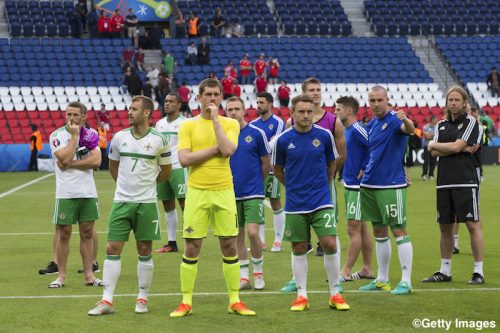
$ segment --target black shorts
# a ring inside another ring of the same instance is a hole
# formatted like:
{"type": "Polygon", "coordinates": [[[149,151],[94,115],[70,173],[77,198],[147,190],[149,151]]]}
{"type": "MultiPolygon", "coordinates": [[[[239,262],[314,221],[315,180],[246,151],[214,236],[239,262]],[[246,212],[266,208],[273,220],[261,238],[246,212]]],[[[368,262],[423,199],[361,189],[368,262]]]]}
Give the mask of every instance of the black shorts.
{"type": "Polygon", "coordinates": [[[451,189],[437,189],[437,222],[441,224],[450,224],[456,222],[479,221],[479,205],[478,188],[455,188],[451,189]]]}

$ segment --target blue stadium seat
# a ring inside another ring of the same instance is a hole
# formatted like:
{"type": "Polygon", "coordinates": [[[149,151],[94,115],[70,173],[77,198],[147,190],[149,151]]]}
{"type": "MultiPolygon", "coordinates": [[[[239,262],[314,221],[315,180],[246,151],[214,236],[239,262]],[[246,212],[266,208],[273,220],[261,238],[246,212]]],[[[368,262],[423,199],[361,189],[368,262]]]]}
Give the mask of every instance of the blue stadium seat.
{"type": "Polygon", "coordinates": [[[32,37],[34,33],[34,26],[30,23],[24,23],[22,26],[23,30],[23,34],[21,34],[25,37],[32,37]]]}
{"type": "Polygon", "coordinates": [[[40,37],[41,37],[45,36],[46,32],[45,33],[46,29],[45,25],[40,24],[36,24],[38,25],[35,25],[35,36],[40,37]]]}

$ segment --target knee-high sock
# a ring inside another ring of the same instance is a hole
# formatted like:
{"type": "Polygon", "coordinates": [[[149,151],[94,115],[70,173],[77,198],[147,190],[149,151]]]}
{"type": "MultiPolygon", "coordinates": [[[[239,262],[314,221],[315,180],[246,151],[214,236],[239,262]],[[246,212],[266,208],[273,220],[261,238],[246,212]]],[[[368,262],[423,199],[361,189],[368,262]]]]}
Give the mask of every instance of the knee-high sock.
{"type": "Polygon", "coordinates": [[[176,232],[178,224],[178,219],[177,212],[174,208],[174,210],[165,212],[165,216],[167,225],[168,241],[176,241],[176,232]]]}
{"type": "Polygon", "coordinates": [[[120,255],[108,255],[104,261],[103,272],[103,282],[104,286],[103,291],[103,300],[113,304],[113,297],[117,282],[121,272],[121,259],[120,255]]]}
{"type": "Polygon", "coordinates": [[[298,296],[302,296],[307,298],[307,285],[308,263],[306,254],[300,255],[292,254],[292,270],[296,281],[297,289],[298,296]]]}
{"type": "Polygon", "coordinates": [[[377,280],[381,282],[389,282],[389,265],[392,252],[391,245],[389,237],[383,238],[375,238],[376,242],[376,254],[378,266],[378,271],[377,280]]]}
{"type": "MultiPolygon", "coordinates": [[[[337,263],[338,267],[341,267],[341,246],[338,234],[336,237],[336,252],[334,255],[334,257],[337,263]]],[[[340,271],[339,273],[339,280],[340,278],[340,271]]]]}
{"type": "Polygon", "coordinates": [[[252,258],[251,260],[253,267],[253,274],[262,274],[263,272],[264,257],[263,256],[260,258],[252,258]]]}
{"type": "Polygon", "coordinates": [[[249,260],[241,260],[239,261],[240,265],[240,279],[244,279],[249,280],[249,260]]]}
{"type": "Polygon", "coordinates": [[[327,274],[331,296],[332,296],[338,293],[338,284],[340,273],[340,260],[337,260],[337,256],[340,257],[339,252],[333,254],[329,254],[325,253],[323,257],[324,262],[324,266],[327,274]]]}
{"type": "Polygon", "coordinates": [[[285,224],[285,215],[283,209],[279,209],[281,210],[274,211],[273,217],[274,235],[275,233],[274,242],[278,242],[281,243],[283,239],[284,230],[285,224]]]}
{"type": "Polygon", "coordinates": [[[151,254],[148,256],[139,256],[138,259],[137,271],[139,291],[138,294],[138,298],[147,299],[148,294],[152,281],[153,277],[154,265],[151,254]]]}
{"type": "Polygon", "coordinates": [[[239,275],[240,267],[238,257],[234,256],[235,257],[223,257],[223,273],[226,283],[229,299],[230,304],[232,304],[240,301],[239,298],[239,275]]]}
{"type": "Polygon", "coordinates": [[[183,296],[182,303],[192,305],[192,298],[197,272],[197,262],[198,258],[190,258],[183,256],[183,257],[180,269],[181,291],[183,296]]]}
{"type": "Polygon", "coordinates": [[[396,238],[396,243],[398,247],[398,253],[401,267],[402,271],[402,277],[401,281],[407,283],[411,286],[411,279],[412,265],[413,253],[412,244],[410,240],[409,236],[401,236],[396,238]]]}

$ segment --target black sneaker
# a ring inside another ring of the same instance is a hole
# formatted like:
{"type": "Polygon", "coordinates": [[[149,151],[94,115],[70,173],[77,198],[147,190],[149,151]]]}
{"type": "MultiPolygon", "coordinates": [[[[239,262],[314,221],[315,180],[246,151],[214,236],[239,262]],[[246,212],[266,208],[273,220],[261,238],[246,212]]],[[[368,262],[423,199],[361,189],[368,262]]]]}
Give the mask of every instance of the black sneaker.
{"type": "Polygon", "coordinates": [[[453,253],[454,254],[459,254],[460,252],[459,248],[455,247],[454,246],[453,253]]]}
{"type": "Polygon", "coordinates": [[[317,243],[316,256],[324,256],[324,252],[319,242],[317,243]]]}
{"type": "Polygon", "coordinates": [[[436,272],[431,276],[427,278],[422,280],[422,282],[450,282],[452,281],[452,277],[451,275],[449,276],[442,273],[438,271],[439,272],[436,272]]]}
{"type": "Polygon", "coordinates": [[[53,261],[50,261],[46,268],[43,268],[39,270],[39,274],[42,275],[46,275],[57,274],[58,272],[58,268],[57,264],[53,261]]]}
{"type": "MultiPolygon", "coordinates": [[[[94,272],[100,272],[100,268],[98,263],[96,260],[96,262],[92,264],[93,273],[94,272]]],[[[84,270],[79,268],[78,273],[84,273],[84,270]]]]}
{"type": "Polygon", "coordinates": [[[484,278],[481,274],[474,272],[472,275],[472,276],[468,283],[470,285],[475,285],[484,284],[484,278]]]}

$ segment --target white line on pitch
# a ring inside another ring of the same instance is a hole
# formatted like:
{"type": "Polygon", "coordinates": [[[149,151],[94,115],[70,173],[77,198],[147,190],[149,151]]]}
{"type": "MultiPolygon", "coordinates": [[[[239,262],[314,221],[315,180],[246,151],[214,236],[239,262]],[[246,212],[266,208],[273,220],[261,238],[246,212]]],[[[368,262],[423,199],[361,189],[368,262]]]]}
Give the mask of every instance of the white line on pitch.
{"type": "Polygon", "coordinates": [[[19,190],[36,183],[49,177],[54,175],[54,173],[50,173],[48,174],[43,176],[35,179],[22,185],[16,187],[8,191],[4,192],[0,194],[0,198],[6,197],[7,196],[19,190]]]}
{"type": "MultiPolygon", "coordinates": [[[[100,297],[101,293],[97,295],[56,295],[20,296],[0,296],[0,300],[5,299],[53,299],[76,298],[93,298],[100,297]]],[[[500,292],[500,288],[466,288],[462,289],[458,288],[443,288],[439,289],[414,289],[414,292],[422,293],[431,292],[500,292]]],[[[290,293],[285,293],[278,291],[261,291],[259,292],[241,292],[240,295],[287,295],[290,293]]],[[[227,292],[201,292],[199,293],[194,293],[194,296],[227,296],[227,292]]],[[[148,295],[152,297],[177,297],[182,296],[182,293],[157,293],[148,295]]],[[[371,294],[376,293],[383,293],[383,291],[377,292],[369,291],[369,292],[357,290],[345,290],[344,293],[367,293],[371,294]]],[[[137,297],[137,294],[118,294],[113,297],[137,297]]],[[[311,294],[326,294],[330,291],[307,291],[311,294]]]]}

